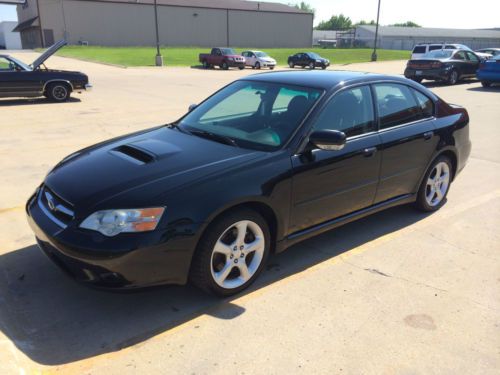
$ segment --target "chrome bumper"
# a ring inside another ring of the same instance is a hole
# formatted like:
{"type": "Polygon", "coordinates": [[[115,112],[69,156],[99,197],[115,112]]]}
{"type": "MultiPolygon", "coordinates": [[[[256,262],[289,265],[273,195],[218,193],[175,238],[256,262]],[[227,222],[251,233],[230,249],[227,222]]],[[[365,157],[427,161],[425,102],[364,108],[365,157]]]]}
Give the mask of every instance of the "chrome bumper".
{"type": "Polygon", "coordinates": [[[86,83],[84,87],[86,91],[92,91],[93,87],[92,85],[88,83],[87,85],[86,83]]]}

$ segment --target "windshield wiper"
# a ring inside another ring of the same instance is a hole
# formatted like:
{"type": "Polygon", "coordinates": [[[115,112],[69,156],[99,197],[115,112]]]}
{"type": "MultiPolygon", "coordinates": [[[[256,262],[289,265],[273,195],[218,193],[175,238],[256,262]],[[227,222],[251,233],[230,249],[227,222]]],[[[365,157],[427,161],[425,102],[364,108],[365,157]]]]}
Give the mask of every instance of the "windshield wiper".
{"type": "Polygon", "coordinates": [[[191,132],[186,129],[180,127],[178,122],[174,122],[172,123],[166,124],[167,127],[171,129],[175,129],[174,128],[180,131],[181,132],[188,134],[191,134],[191,132]]]}
{"type": "Polygon", "coordinates": [[[234,139],[227,136],[222,135],[202,130],[190,130],[191,134],[201,137],[213,140],[217,142],[229,145],[236,147],[239,147],[237,143],[234,139]]]}

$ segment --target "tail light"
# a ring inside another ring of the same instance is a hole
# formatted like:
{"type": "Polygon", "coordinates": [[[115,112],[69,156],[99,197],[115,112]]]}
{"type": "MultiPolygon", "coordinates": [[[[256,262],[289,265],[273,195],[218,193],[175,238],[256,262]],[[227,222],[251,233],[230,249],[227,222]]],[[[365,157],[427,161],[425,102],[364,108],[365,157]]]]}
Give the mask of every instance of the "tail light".
{"type": "Polygon", "coordinates": [[[441,62],[437,61],[436,62],[432,62],[430,65],[430,67],[435,69],[436,68],[441,68],[443,64],[441,62]]]}

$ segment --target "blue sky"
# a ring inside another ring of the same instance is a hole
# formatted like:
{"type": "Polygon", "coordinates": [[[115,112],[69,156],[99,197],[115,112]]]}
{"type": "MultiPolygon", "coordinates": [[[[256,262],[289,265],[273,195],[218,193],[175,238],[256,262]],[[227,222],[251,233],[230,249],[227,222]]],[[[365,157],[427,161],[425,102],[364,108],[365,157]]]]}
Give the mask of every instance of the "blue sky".
{"type": "MultiPolygon", "coordinates": [[[[464,28],[487,28],[500,27],[500,0],[482,0],[475,5],[474,3],[451,0],[381,0],[381,24],[388,24],[410,20],[427,27],[464,28]]],[[[362,19],[369,20],[376,18],[377,0],[310,0],[306,2],[312,5],[316,10],[316,22],[330,18],[334,14],[342,13],[356,22],[362,19]]],[[[0,21],[9,20],[17,20],[16,6],[0,4],[0,21]]],[[[300,2],[295,0],[271,0],[286,3],[300,2]]]]}

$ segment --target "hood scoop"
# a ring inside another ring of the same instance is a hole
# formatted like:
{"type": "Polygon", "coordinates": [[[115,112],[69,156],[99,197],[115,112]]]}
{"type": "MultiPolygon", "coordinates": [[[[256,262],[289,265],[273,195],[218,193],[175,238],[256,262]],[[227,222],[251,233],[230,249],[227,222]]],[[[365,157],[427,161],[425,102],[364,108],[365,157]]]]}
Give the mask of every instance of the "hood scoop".
{"type": "Polygon", "coordinates": [[[139,165],[146,164],[159,160],[177,153],[181,151],[181,149],[175,145],[166,141],[155,139],[144,139],[132,143],[121,145],[111,150],[110,153],[139,165]]]}
{"type": "Polygon", "coordinates": [[[114,155],[132,162],[136,164],[141,165],[153,162],[155,159],[155,155],[139,148],[135,147],[131,145],[122,145],[110,151],[114,155]]]}

